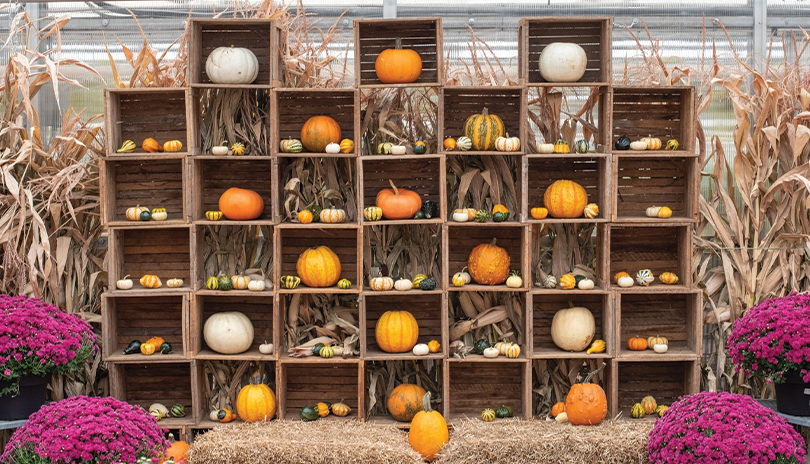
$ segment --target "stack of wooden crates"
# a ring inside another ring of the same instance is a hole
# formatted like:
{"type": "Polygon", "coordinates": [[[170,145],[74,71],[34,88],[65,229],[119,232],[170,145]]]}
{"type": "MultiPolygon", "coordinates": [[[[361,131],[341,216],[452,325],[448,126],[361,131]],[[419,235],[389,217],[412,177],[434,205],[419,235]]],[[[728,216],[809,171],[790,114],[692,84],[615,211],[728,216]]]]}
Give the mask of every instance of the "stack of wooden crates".
{"type": "Polygon", "coordinates": [[[211,376],[204,368],[205,361],[265,363],[276,378],[266,379],[278,396],[280,420],[297,420],[300,407],[320,401],[345,401],[358,419],[393,424],[391,417],[367,413],[370,364],[411,361],[437,366],[439,410],[451,419],[479,415],[481,408],[510,404],[518,417],[529,418],[538,410],[536,367],[601,359],[607,367],[598,380],[607,392],[610,415],[624,413],[645,395],[653,394],[663,405],[700,388],[702,298],[692,281],[692,236],[697,217],[699,166],[694,144],[695,93],[692,87],[618,87],[611,82],[611,18],[523,18],[518,29],[520,86],[446,86],[441,18],[355,21],[355,87],[346,89],[283,88],[280,60],[284,35],[272,21],[225,19],[192,20],[187,88],[110,89],[106,92],[107,154],[101,161],[103,218],[109,233],[109,281],[148,274],[185,279],[181,288],[117,290],[112,284],[103,297],[103,349],[113,396],[147,407],[154,402],[185,405],[187,417],[163,419],[162,425],[185,436],[218,425],[208,419],[211,376]],[[436,133],[425,155],[375,155],[361,143],[361,94],[384,88],[374,73],[374,59],[384,49],[394,47],[396,39],[421,54],[424,69],[418,81],[407,86],[434,93],[438,108],[436,133]],[[357,211],[374,203],[376,193],[392,180],[439,204],[440,216],[433,219],[371,222],[354,213],[342,224],[298,224],[283,208],[288,163],[298,157],[339,157],[355,186],[357,211]],[[351,289],[269,288],[262,292],[206,290],[203,254],[213,235],[238,240],[261,237],[268,281],[278,282],[281,275],[294,274],[297,255],[307,247],[329,243],[343,262],[343,275],[354,283],[351,289]],[[348,295],[361,328],[359,358],[291,358],[287,353],[285,326],[290,299],[302,293],[348,295]],[[457,305],[460,292],[493,292],[495,298],[515,298],[521,304],[522,354],[518,359],[449,356],[449,305],[457,305]],[[437,289],[431,291],[373,292],[367,287],[372,228],[429,227],[442,237],[437,289]],[[455,205],[448,201],[448,159],[471,156],[504,158],[513,166],[520,204],[508,222],[458,223],[448,220],[455,205]],[[553,90],[569,93],[575,89],[586,94],[596,88],[594,151],[583,154],[533,154],[526,143],[531,107],[553,90]],[[251,93],[267,108],[267,145],[245,157],[212,156],[208,148],[220,141],[202,140],[200,127],[210,122],[201,102],[221,92],[251,93]],[[533,282],[540,248],[551,225],[595,230],[588,245],[596,255],[596,289],[585,291],[542,288],[533,282]],[[470,285],[458,289],[450,284],[452,274],[461,270],[473,246],[495,239],[509,252],[513,267],[523,271],[524,289],[470,285]],[[521,138],[521,150],[513,153],[445,151],[437,141],[461,135],[465,119],[485,107],[502,117],[508,132],[521,138]],[[381,352],[374,339],[374,324],[383,311],[397,306],[412,310],[420,324],[420,341],[441,340],[442,352],[422,357],[381,352]],[[550,321],[556,311],[572,305],[589,307],[597,320],[596,336],[608,342],[603,354],[568,353],[556,348],[550,337],[550,321]],[[279,153],[279,141],[297,135],[309,116],[328,113],[357,144],[353,154],[279,153]],[[529,209],[541,205],[544,190],[556,179],[572,179],[582,184],[601,211],[597,219],[531,219],[529,209]],[[241,355],[221,355],[206,348],[201,326],[212,313],[237,310],[250,317],[256,332],[253,348],[241,355]],[[205,60],[214,48],[233,45],[252,49],[261,69],[253,85],[212,85],[205,72],[205,60]],[[579,43],[588,53],[587,74],[576,84],[545,83],[538,70],[538,57],[545,44],[558,41],[579,43]],[[265,201],[265,211],[257,221],[206,221],[204,211],[216,209],[220,193],[232,186],[256,190],[265,201]],[[680,284],[618,289],[610,277],[618,271],[635,272],[647,268],[657,275],[668,270],[680,276],[680,284]],[[613,141],[624,134],[634,140],[648,135],[681,141],[679,151],[613,151],[613,141]],[[182,140],[185,149],[178,153],[115,153],[124,140],[139,142],[148,137],[182,140]],[[176,348],[170,355],[123,355],[123,348],[133,339],[142,339],[160,334],[176,348]],[[671,349],[664,354],[626,350],[627,338],[638,335],[669,337],[671,349]],[[127,222],[125,209],[138,205],[167,208],[169,220],[161,222],[127,222]],[[646,207],[667,204],[674,212],[670,219],[647,218],[646,207]],[[278,347],[273,356],[260,355],[258,345],[266,340],[278,347]]]}

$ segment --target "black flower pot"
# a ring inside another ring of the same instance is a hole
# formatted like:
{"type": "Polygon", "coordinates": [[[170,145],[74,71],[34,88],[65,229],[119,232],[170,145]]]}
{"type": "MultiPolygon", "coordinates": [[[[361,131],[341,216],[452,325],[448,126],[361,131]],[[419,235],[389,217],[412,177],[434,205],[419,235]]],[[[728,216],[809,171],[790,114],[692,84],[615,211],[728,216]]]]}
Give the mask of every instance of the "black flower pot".
{"type": "MultiPolygon", "coordinates": [[[[0,396],[0,420],[7,421],[26,419],[33,413],[40,409],[46,400],[47,386],[49,377],[28,375],[21,378],[20,383],[19,394],[15,396],[9,394],[0,396]]],[[[0,390],[12,385],[9,381],[0,380],[0,390]]]]}
{"type": "Polygon", "coordinates": [[[804,382],[799,371],[791,371],[786,374],[784,383],[775,384],[777,410],[782,413],[797,416],[810,416],[810,383],[804,382]]]}

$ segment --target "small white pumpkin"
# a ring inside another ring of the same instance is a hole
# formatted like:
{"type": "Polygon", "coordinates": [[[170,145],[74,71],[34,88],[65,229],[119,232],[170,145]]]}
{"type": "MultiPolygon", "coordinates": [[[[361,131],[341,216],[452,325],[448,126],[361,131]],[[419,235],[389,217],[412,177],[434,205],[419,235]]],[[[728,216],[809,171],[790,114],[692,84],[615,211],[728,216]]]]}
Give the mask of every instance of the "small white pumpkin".
{"type": "Polygon", "coordinates": [[[653,348],[654,352],[661,354],[666,353],[668,349],[668,345],[666,344],[655,344],[653,348]]]}
{"type": "Polygon", "coordinates": [[[651,206],[646,209],[646,216],[648,217],[652,217],[657,218],[661,207],[657,206],[651,206]]]}
{"type": "Polygon", "coordinates": [[[209,348],[216,352],[224,354],[238,354],[247,351],[253,343],[254,333],[254,328],[252,323],[248,317],[242,312],[222,312],[211,315],[206,321],[204,325],[203,332],[204,339],[209,348]]]}
{"type": "Polygon", "coordinates": [[[655,278],[651,270],[647,269],[643,269],[638,271],[636,278],[637,283],[642,286],[649,286],[653,282],[655,278]]]}
{"type": "Polygon", "coordinates": [[[232,47],[219,47],[213,50],[206,60],[206,73],[211,82],[218,84],[249,84],[253,83],[258,75],[259,65],[256,55],[249,49],[231,46],[232,47]]]}
{"type": "Polygon", "coordinates": [[[506,352],[509,347],[512,343],[508,342],[499,342],[495,344],[495,348],[498,349],[499,354],[505,356],[506,356],[506,352]]]}
{"type": "Polygon", "coordinates": [[[459,273],[454,274],[452,278],[452,284],[456,287],[462,287],[467,284],[467,282],[462,272],[457,272],[459,273]]]}
{"type": "Polygon", "coordinates": [[[265,341],[263,344],[259,345],[259,351],[261,354],[268,355],[273,354],[274,350],[274,345],[265,341]]]}
{"type": "Polygon", "coordinates": [[[333,349],[333,355],[336,356],[341,356],[345,353],[345,349],[343,345],[335,345],[330,347],[333,349]]]}
{"type": "Polygon", "coordinates": [[[157,411],[160,413],[161,417],[168,417],[169,415],[169,411],[167,407],[161,403],[155,403],[149,406],[149,412],[153,414],[153,411],[157,411]]]}
{"type": "Polygon", "coordinates": [[[633,286],[634,285],[634,281],[632,277],[628,276],[621,276],[617,281],[618,286],[624,288],[628,288],[633,286]]]}
{"type": "Polygon", "coordinates": [[[211,410],[209,414],[209,419],[214,422],[220,422],[220,421],[218,417],[218,410],[214,409],[215,410],[211,410]]]}
{"type": "Polygon", "coordinates": [[[164,208],[157,208],[152,210],[151,215],[151,220],[156,221],[163,221],[167,219],[168,218],[168,214],[165,210],[164,208]]]}
{"type": "Polygon", "coordinates": [[[523,286],[523,282],[522,278],[518,275],[512,275],[507,278],[506,282],[506,286],[510,288],[519,288],[523,286]]]}
{"type": "Polygon", "coordinates": [[[499,356],[500,352],[498,348],[496,347],[490,347],[485,349],[484,348],[483,355],[485,358],[495,358],[499,356]]]}
{"type": "Polygon", "coordinates": [[[505,351],[506,353],[506,357],[511,359],[515,359],[519,357],[521,352],[521,349],[519,345],[513,343],[508,346],[505,351]]]}
{"type": "Polygon", "coordinates": [[[387,291],[392,289],[394,284],[392,277],[377,277],[371,278],[369,283],[372,290],[377,291],[387,291]]]}
{"type": "Polygon", "coordinates": [[[643,141],[635,141],[630,143],[630,149],[634,151],[645,151],[647,148],[647,143],[643,141]]]}
{"type": "Polygon", "coordinates": [[[178,288],[182,286],[184,282],[183,279],[175,278],[171,279],[168,279],[166,282],[167,286],[171,288],[178,288]]]}
{"type": "Polygon", "coordinates": [[[325,151],[328,154],[336,154],[340,153],[340,145],[337,143],[333,143],[326,144],[325,151]]]}
{"type": "Polygon", "coordinates": [[[403,278],[401,278],[396,281],[394,285],[394,288],[399,291],[407,291],[413,289],[411,280],[403,278]]]}
{"type": "Polygon", "coordinates": [[[429,352],[429,348],[427,344],[421,343],[423,344],[418,344],[413,347],[412,351],[414,355],[419,356],[424,356],[428,354],[429,352]]]}
{"type": "Polygon", "coordinates": [[[452,219],[456,222],[467,222],[471,219],[465,209],[457,209],[453,211],[452,219]]]}
{"type": "Polygon", "coordinates": [[[391,154],[394,155],[405,155],[407,150],[406,146],[402,145],[393,145],[391,148],[391,154]]]}
{"type": "Polygon", "coordinates": [[[555,421],[559,423],[565,423],[569,422],[568,419],[567,413],[566,412],[562,412],[555,417],[555,421]]]}
{"type": "Polygon", "coordinates": [[[219,146],[213,146],[211,149],[211,154],[219,156],[228,155],[230,151],[229,147],[226,145],[221,145],[219,146]]]}
{"type": "Polygon", "coordinates": [[[248,284],[248,289],[249,291],[260,292],[264,290],[265,288],[265,280],[261,279],[254,280],[252,278],[248,284]]]}
{"type": "Polygon", "coordinates": [[[587,56],[585,50],[579,45],[575,43],[559,42],[554,42],[544,47],[542,51],[539,60],[539,69],[540,73],[545,80],[549,82],[575,82],[580,80],[586,71],[587,65],[587,56]]]}
{"type": "Polygon", "coordinates": [[[465,136],[461,136],[463,137],[459,137],[456,141],[456,149],[460,151],[469,151],[472,147],[472,142],[470,138],[465,136]]]}
{"type": "Polygon", "coordinates": [[[554,153],[554,144],[550,143],[542,143],[537,145],[537,147],[538,153],[543,154],[550,154],[554,153]]]}
{"type": "Polygon", "coordinates": [[[518,137],[510,137],[508,133],[506,133],[506,137],[500,137],[496,138],[495,145],[497,151],[510,152],[520,151],[520,141],[518,137]]]}
{"type": "Polygon", "coordinates": [[[122,279],[118,280],[116,283],[116,287],[121,290],[128,290],[132,288],[133,286],[133,282],[130,278],[129,280],[129,274],[122,279]]]}
{"type": "Polygon", "coordinates": [[[590,290],[594,288],[595,284],[593,280],[586,278],[581,280],[578,284],[578,288],[581,290],[590,290]]]}

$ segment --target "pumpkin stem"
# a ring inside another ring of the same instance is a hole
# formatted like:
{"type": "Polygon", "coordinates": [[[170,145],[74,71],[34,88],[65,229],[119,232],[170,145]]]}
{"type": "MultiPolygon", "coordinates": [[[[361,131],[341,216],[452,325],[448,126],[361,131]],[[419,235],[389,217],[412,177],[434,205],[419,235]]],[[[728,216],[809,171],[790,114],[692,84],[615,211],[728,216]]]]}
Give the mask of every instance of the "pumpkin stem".
{"type": "Polygon", "coordinates": [[[497,238],[493,238],[493,239],[490,244],[492,246],[496,246],[496,244],[497,238]]]}
{"type": "Polygon", "coordinates": [[[427,413],[431,412],[433,411],[431,407],[430,398],[431,395],[429,391],[424,395],[423,400],[423,411],[427,413]]]}
{"type": "Polygon", "coordinates": [[[400,50],[402,49],[402,41],[400,37],[397,37],[395,40],[395,49],[400,50]]]}
{"type": "Polygon", "coordinates": [[[488,108],[486,107],[484,107],[481,114],[484,116],[488,116],[488,108]]]}
{"type": "Polygon", "coordinates": [[[389,179],[389,182],[393,190],[395,195],[398,195],[398,189],[395,185],[391,179],[389,179]]]}
{"type": "Polygon", "coordinates": [[[606,367],[606,363],[603,362],[601,366],[597,369],[591,372],[587,375],[585,379],[582,383],[585,384],[585,383],[589,383],[592,377],[606,367]]]}

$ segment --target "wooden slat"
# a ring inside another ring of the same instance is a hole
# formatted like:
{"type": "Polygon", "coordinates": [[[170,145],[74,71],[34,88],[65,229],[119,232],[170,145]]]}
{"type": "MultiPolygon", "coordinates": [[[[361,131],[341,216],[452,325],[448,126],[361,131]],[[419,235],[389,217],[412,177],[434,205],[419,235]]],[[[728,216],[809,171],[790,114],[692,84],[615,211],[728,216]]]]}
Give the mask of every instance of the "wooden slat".
{"type": "Polygon", "coordinates": [[[658,404],[670,405],[680,396],[689,392],[686,383],[686,372],[693,363],[686,361],[674,362],[619,362],[617,375],[618,379],[618,399],[617,410],[629,416],[630,410],[634,403],[641,402],[643,397],[650,395],[654,397],[658,404]]]}
{"type": "Polygon", "coordinates": [[[110,277],[112,282],[125,275],[131,275],[136,282],[144,274],[157,274],[164,283],[170,278],[182,278],[187,284],[191,279],[190,260],[190,231],[188,227],[179,227],[170,229],[124,229],[113,231],[116,237],[115,248],[111,249],[120,256],[118,274],[113,273],[110,277]]]}
{"type": "Polygon", "coordinates": [[[182,89],[153,92],[117,92],[109,101],[110,109],[114,112],[111,116],[116,118],[110,121],[112,133],[110,148],[112,157],[125,139],[134,141],[137,147],[134,153],[143,153],[141,146],[143,140],[150,137],[162,144],[170,140],[180,140],[185,148],[189,146],[187,128],[186,91],[182,89]]]}
{"type": "MultiPolygon", "coordinates": [[[[285,419],[298,420],[300,409],[306,406],[312,406],[318,402],[325,401],[332,403],[341,402],[345,403],[355,411],[359,410],[360,400],[358,393],[358,385],[362,383],[359,378],[359,365],[355,363],[327,364],[292,364],[286,363],[281,365],[281,375],[277,382],[282,386],[279,390],[282,397],[285,419]]],[[[357,417],[355,412],[351,416],[357,417]]]]}
{"type": "Polygon", "coordinates": [[[651,206],[668,206],[673,212],[673,217],[691,219],[694,212],[692,208],[693,174],[697,160],[693,157],[677,158],[630,158],[616,157],[614,169],[617,171],[614,177],[615,181],[617,218],[634,217],[645,217],[647,208],[651,206]]]}
{"type": "Polygon", "coordinates": [[[618,272],[625,271],[634,276],[637,271],[643,269],[650,269],[656,277],[663,272],[675,272],[682,280],[687,278],[688,261],[684,261],[681,236],[688,235],[686,226],[672,227],[630,227],[612,226],[610,237],[610,270],[609,275],[614,275],[618,272]]]}
{"type": "Polygon", "coordinates": [[[272,206],[275,186],[272,182],[272,159],[268,157],[250,157],[244,158],[226,157],[221,159],[194,160],[194,167],[199,184],[195,200],[199,204],[194,208],[198,215],[195,220],[204,219],[204,211],[219,210],[219,199],[226,190],[233,187],[252,190],[258,193],[264,201],[264,210],[258,220],[272,220],[273,216],[272,206]]]}
{"type": "Polygon", "coordinates": [[[190,412],[194,410],[192,398],[191,363],[173,363],[171,364],[125,364],[116,366],[120,371],[120,375],[115,382],[119,387],[121,394],[118,398],[147,409],[153,403],[160,402],[169,407],[177,403],[181,404],[190,412]]]}
{"type": "Polygon", "coordinates": [[[276,44],[278,39],[273,40],[273,33],[278,33],[272,21],[251,19],[219,19],[205,21],[195,20],[192,26],[193,34],[191,53],[191,82],[195,84],[211,82],[205,70],[205,64],[208,57],[215,48],[222,47],[231,47],[246,48],[253,52],[258,62],[258,75],[253,84],[272,85],[279,69],[278,64],[280,57],[276,44]]]}
{"type": "Polygon", "coordinates": [[[106,338],[105,354],[119,354],[133,340],[143,341],[156,336],[163,338],[172,345],[174,353],[183,354],[185,349],[184,336],[184,296],[167,296],[166,297],[108,298],[105,310],[109,312],[111,327],[110,336],[106,338]]]}
{"type": "Polygon", "coordinates": [[[529,406],[524,406],[523,401],[524,363],[516,362],[482,363],[466,362],[449,362],[449,385],[447,389],[449,393],[448,413],[451,417],[463,414],[478,416],[484,408],[495,408],[502,405],[512,407],[515,417],[521,417],[529,406]]]}
{"type": "Polygon", "coordinates": [[[594,318],[596,330],[593,338],[605,340],[610,347],[613,329],[609,322],[608,313],[610,309],[608,300],[610,296],[606,294],[601,295],[575,294],[569,295],[534,295],[532,308],[533,348],[535,352],[551,350],[555,351],[560,350],[554,343],[551,337],[551,323],[557,311],[574,306],[580,306],[589,309],[594,318]]]}
{"type": "Polygon", "coordinates": [[[360,85],[370,85],[381,84],[375,72],[375,63],[378,56],[383,50],[396,48],[398,38],[401,42],[401,48],[414,50],[419,54],[422,61],[422,73],[414,85],[444,83],[440,78],[441,58],[444,52],[440,37],[441,25],[441,19],[428,19],[417,21],[408,21],[385,19],[355,23],[355,51],[356,73],[355,80],[360,85]]]}
{"type": "Polygon", "coordinates": [[[611,43],[611,34],[612,22],[611,18],[566,18],[562,21],[556,17],[546,18],[523,18],[520,23],[519,57],[521,73],[524,83],[546,83],[539,71],[539,59],[544,47],[553,42],[565,42],[578,44],[585,50],[587,59],[586,72],[578,82],[609,82],[611,78],[611,47],[604,45],[611,43]]]}
{"type": "Polygon", "coordinates": [[[690,152],[694,152],[694,128],[689,124],[694,121],[694,87],[665,87],[651,88],[629,87],[615,87],[612,96],[612,127],[611,134],[614,141],[624,134],[634,140],[649,136],[660,138],[664,144],[669,139],[677,139],[681,145],[681,149],[690,152]]]}
{"type": "Polygon", "coordinates": [[[355,124],[355,112],[358,112],[357,120],[359,120],[359,109],[356,105],[356,91],[341,89],[315,91],[311,89],[299,90],[285,89],[276,92],[276,105],[277,117],[274,122],[277,129],[277,141],[292,138],[301,139],[301,129],[308,119],[314,116],[327,115],[334,119],[340,127],[342,132],[342,138],[349,138],[355,141],[355,153],[359,152],[360,146],[356,133],[359,129],[359,125],[355,124]]]}
{"type": "Polygon", "coordinates": [[[184,187],[184,159],[171,159],[169,160],[132,161],[119,161],[107,160],[102,162],[105,167],[106,203],[105,209],[107,221],[126,221],[126,209],[140,205],[151,209],[159,207],[166,208],[169,220],[186,220],[187,213],[184,208],[187,191],[184,187]]]}

